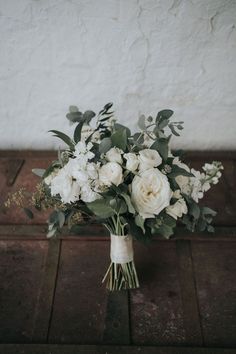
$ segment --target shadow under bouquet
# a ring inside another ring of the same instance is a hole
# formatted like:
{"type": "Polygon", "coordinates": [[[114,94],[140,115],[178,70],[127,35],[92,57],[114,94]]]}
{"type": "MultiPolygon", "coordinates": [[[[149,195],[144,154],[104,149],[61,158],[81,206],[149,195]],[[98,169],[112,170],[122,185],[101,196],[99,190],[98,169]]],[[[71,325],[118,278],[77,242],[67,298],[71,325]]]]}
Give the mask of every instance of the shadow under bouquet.
{"type": "MultiPolygon", "coordinates": [[[[198,202],[212,185],[217,183],[221,176],[222,164],[215,161],[205,164],[201,172],[191,169],[181,161],[181,154],[177,152],[171,152],[169,145],[172,134],[179,136],[179,132],[183,129],[183,122],[171,122],[173,111],[165,109],[159,112],[156,117],[147,117],[143,115],[138,119],[139,132],[132,134],[129,128],[116,122],[113,115],[111,102],[96,115],[93,111],[80,112],[76,106],[70,106],[67,116],[70,122],[76,125],[72,138],[65,134],[56,130],[50,130],[54,135],[65,142],[68,148],[58,152],[58,159],[51,164],[47,170],[37,169],[32,171],[43,178],[32,198],[34,206],[38,209],[54,208],[48,220],[48,237],[55,237],[64,225],[71,227],[78,224],[96,223],[103,224],[109,231],[111,238],[110,258],[111,262],[103,279],[107,284],[109,290],[133,289],[139,287],[139,282],[135,267],[133,249],[133,239],[148,242],[156,233],[168,238],[174,233],[177,221],[191,231],[195,230],[213,232],[212,220],[216,212],[207,207],[198,206],[198,202]]],[[[31,211],[27,209],[27,213],[31,216],[31,211]]]]}

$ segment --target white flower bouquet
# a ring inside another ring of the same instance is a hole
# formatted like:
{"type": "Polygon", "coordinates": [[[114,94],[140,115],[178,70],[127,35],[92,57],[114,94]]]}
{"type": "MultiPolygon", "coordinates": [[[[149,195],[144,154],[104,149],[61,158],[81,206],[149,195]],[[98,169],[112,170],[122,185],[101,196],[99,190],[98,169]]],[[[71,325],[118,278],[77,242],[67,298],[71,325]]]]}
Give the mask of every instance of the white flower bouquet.
{"type": "MultiPolygon", "coordinates": [[[[111,110],[113,104],[109,103],[96,115],[93,111],[80,112],[77,107],[72,106],[67,116],[70,122],[76,125],[73,138],[55,130],[51,131],[55,136],[63,140],[67,145],[66,149],[58,152],[58,159],[52,163],[47,170],[32,170],[43,178],[33,196],[33,204],[38,209],[53,208],[54,210],[49,218],[48,237],[54,237],[64,225],[71,227],[78,224],[97,223],[103,224],[108,230],[111,236],[111,262],[103,280],[107,282],[107,289],[114,290],[138,288],[139,284],[134,262],[133,247],[132,240],[136,239],[146,242],[150,241],[153,235],[158,234],[168,238],[173,234],[177,222],[185,225],[190,232],[195,230],[213,232],[212,220],[216,213],[211,208],[198,206],[198,201],[210,187],[218,182],[223,168],[222,163],[214,161],[210,164],[205,164],[201,173],[189,167],[182,162],[178,152],[171,152],[169,145],[172,134],[179,136],[179,131],[183,129],[182,122],[170,122],[173,111],[169,110],[161,110],[155,118],[140,116],[138,123],[140,131],[132,134],[129,128],[117,123],[111,110]]],[[[32,216],[31,211],[26,209],[28,215],[32,216]]]]}

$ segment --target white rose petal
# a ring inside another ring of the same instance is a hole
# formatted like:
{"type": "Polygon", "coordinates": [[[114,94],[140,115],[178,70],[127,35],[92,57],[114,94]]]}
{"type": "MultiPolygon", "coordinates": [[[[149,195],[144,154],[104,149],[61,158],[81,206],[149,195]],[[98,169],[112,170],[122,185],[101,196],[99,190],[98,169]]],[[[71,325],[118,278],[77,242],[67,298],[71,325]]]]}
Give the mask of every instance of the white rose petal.
{"type": "Polygon", "coordinates": [[[118,163],[114,162],[108,162],[108,163],[102,166],[99,171],[99,180],[102,185],[109,186],[113,184],[114,184],[117,186],[121,183],[123,182],[123,178],[122,169],[120,165],[118,163]]]}
{"type": "Polygon", "coordinates": [[[132,172],[136,171],[138,167],[139,163],[139,159],[137,155],[134,153],[127,153],[123,155],[126,160],[126,169],[132,172]]]}
{"type": "Polygon", "coordinates": [[[139,152],[139,160],[140,164],[139,167],[140,171],[144,171],[151,168],[159,166],[162,162],[162,158],[161,157],[157,151],[152,149],[144,149],[139,152]]]}
{"type": "Polygon", "coordinates": [[[121,154],[124,152],[122,150],[116,147],[111,148],[105,155],[105,158],[110,162],[115,162],[121,164],[122,164],[122,158],[121,154]]]}
{"type": "Polygon", "coordinates": [[[145,219],[148,218],[152,218],[157,215],[165,208],[169,205],[172,194],[169,183],[167,177],[158,170],[153,168],[143,172],[139,175],[135,176],[132,182],[131,187],[131,198],[134,205],[139,214],[145,219]]]}
{"type": "Polygon", "coordinates": [[[187,214],[188,209],[185,200],[182,198],[180,198],[176,203],[167,207],[166,210],[167,214],[168,214],[175,219],[182,217],[183,214],[187,214]]]}

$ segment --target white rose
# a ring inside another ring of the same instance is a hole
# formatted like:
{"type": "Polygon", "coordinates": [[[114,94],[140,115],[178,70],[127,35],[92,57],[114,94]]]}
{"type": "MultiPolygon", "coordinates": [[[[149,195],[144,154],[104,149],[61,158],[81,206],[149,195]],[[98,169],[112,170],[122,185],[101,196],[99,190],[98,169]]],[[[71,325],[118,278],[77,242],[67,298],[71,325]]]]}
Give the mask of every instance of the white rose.
{"type": "Polygon", "coordinates": [[[99,179],[100,183],[104,185],[109,186],[112,184],[114,184],[117,186],[124,181],[123,180],[122,168],[118,163],[114,162],[108,162],[108,163],[102,166],[99,171],[99,179]]]}
{"type": "Polygon", "coordinates": [[[111,148],[108,152],[107,152],[105,156],[108,161],[111,162],[115,162],[121,164],[122,164],[122,158],[121,154],[124,152],[122,150],[116,147],[111,148]]]}
{"type": "Polygon", "coordinates": [[[152,218],[159,214],[161,211],[169,205],[172,194],[169,183],[167,177],[158,170],[153,168],[143,172],[139,175],[135,176],[132,182],[131,187],[131,198],[134,205],[136,209],[139,213],[144,219],[148,218],[152,218]]]}
{"type": "Polygon", "coordinates": [[[182,217],[183,214],[187,214],[188,209],[185,200],[182,198],[180,198],[176,203],[167,207],[166,210],[167,214],[168,214],[175,219],[182,217]]]}
{"type": "Polygon", "coordinates": [[[140,164],[139,167],[140,171],[144,171],[151,168],[159,166],[162,162],[162,158],[161,157],[157,151],[152,149],[144,149],[139,152],[139,160],[140,164]]]}
{"type": "Polygon", "coordinates": [[[126,160],[126,169],[132,172],[135,172],[133,171],[137,170],[139,164],[139,160],[138,156],[134,153],[127,153],[123,155],[126,160]]]}

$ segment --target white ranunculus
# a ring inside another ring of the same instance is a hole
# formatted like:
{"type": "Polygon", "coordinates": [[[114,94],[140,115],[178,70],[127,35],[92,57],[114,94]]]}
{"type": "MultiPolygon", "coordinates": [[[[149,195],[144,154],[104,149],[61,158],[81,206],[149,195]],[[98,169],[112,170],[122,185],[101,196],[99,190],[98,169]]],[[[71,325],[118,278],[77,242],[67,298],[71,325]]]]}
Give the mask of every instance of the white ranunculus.
{"type": "Polygon", "coordinates": [[[175,219],[182,217],[183,214],[187,214],[188,209],[185,200],[182,198],[180,198],[175,204],[171,205],[166,208],[166,213],[168,214],[175,219]]]}
{"type": "Polygon", "coordinates": [[[99,171],[99,180],[101,184],[102,185],[109,186],[113,184],[114,184],[117,186],[121,183],[123,182],[123,178],[122,169],[120,165],[118,163],[114,162],[108,162],[108,163],[102,166],[99,171]]]}
{"type": "Polygon", "coordinates": [[[122,164],[122,156],[121,156],[123,152],[122,150],[116,147],[111,148],[105,155],[105,158],[110,162],[115,162],[121,164],[122,164]]]}
{"type": "Polygon", "coordinates": [[[78,182],[74,181],[69,169],[68,169],[67,165],[60,169],[57,175],[52,179],[50,188],[51,190],[51,195],[55,197],[58,193],[60,195],[62,202],[67,203],[74,202],[78,200],[79,199],[80,191],[80,186],[76,183],[78,182]]]}
{"type": "Polygon", "coordinates": [[[163,174],[156,168],[152,168],[143,172],[142,171],[140,175],[136,175],[133,180],[131,186],[131,198],[134,205],[139,214],[145,219],[148,218],[152,218],[159,214],[163,209],[169,206],[172,193],[167,177],[163,174]]]}
{"type": "Polygon", "coordinates": [[[126,169],[132,172],[136,171],[138,167],[139,163],[139,159],[137,155],[134,153],[127,153],[123,155],[126,160],[126,169]]]}
{"type": "Polygon", "coordinates": [[[139,152],[139,163],[140,161],[139,167],[140,171],[144,171],[151,168],[159,166],[162,162],[162,158],[161,157],[157,151],[152,149],[144,149],[139,152]]]}

